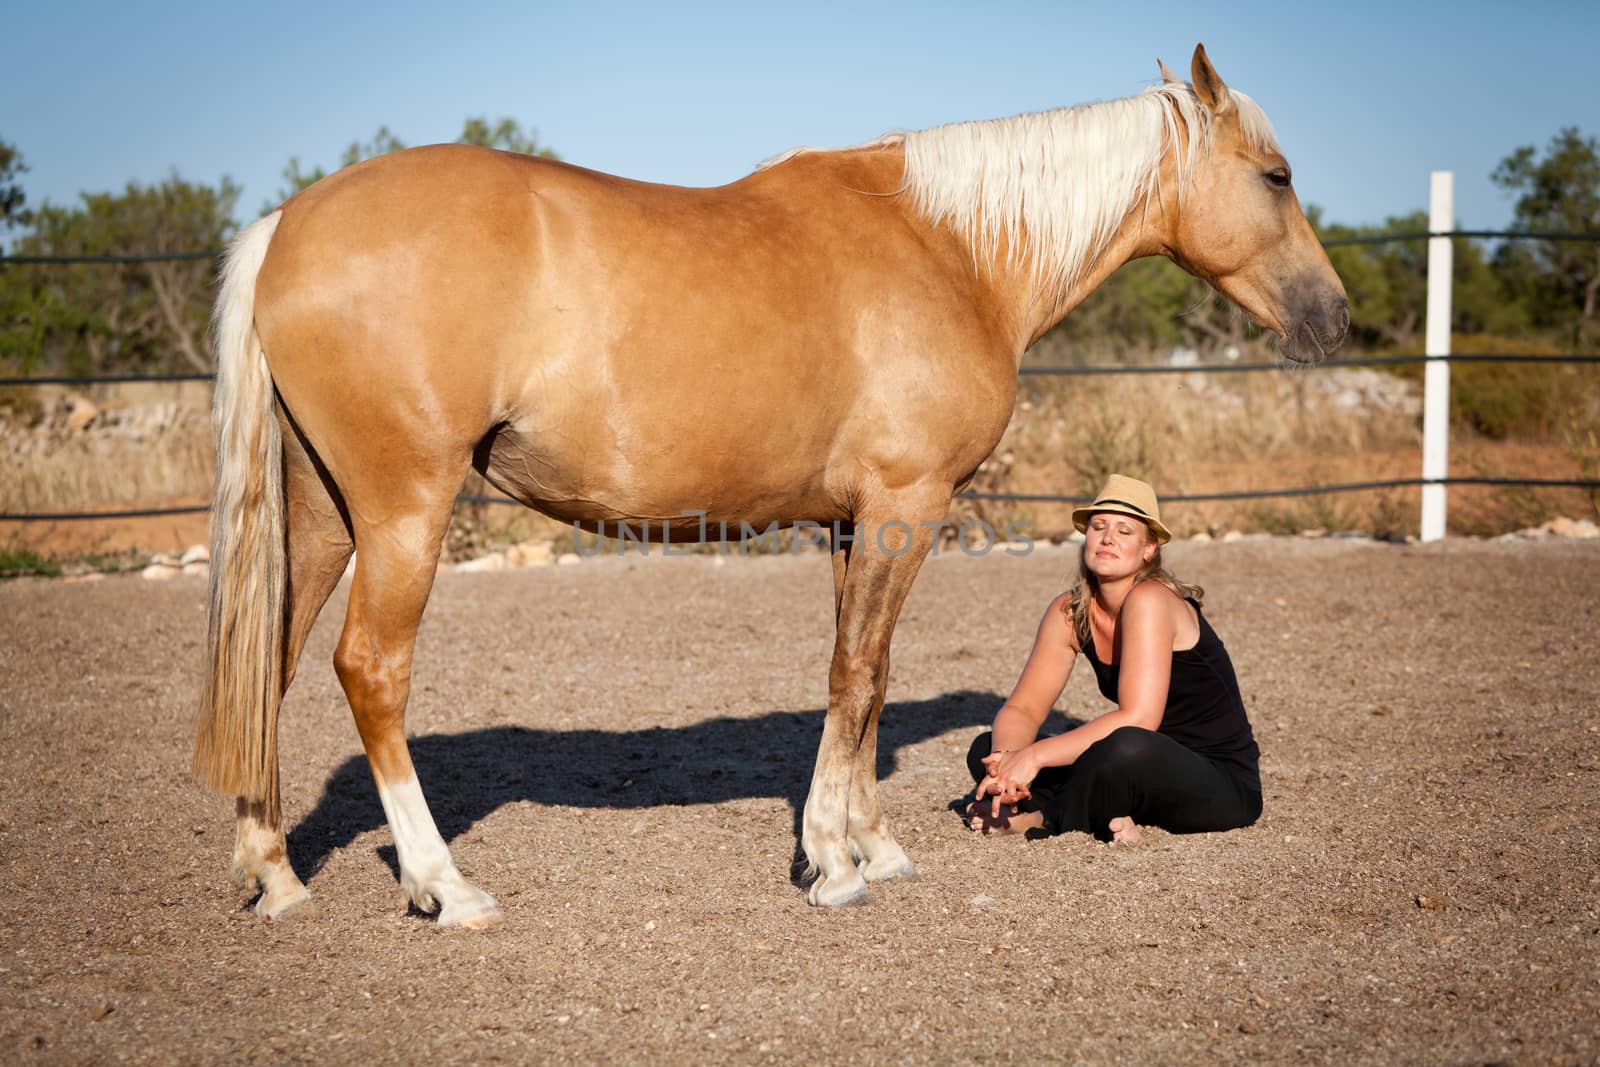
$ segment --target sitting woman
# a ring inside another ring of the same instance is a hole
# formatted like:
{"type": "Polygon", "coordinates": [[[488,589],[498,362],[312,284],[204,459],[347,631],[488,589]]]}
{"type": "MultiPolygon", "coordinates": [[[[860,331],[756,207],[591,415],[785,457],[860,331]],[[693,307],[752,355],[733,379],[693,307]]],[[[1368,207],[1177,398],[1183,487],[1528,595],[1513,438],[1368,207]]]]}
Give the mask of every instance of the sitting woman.
{"type": "Polygon", "coordinates": [[[1138,841],[1140,825],[1153,825],[1174,833],[1218,831],[1251,825],[1263,810],[1257,751],[1229,654],[1200,611],[1201,588],[1178,581],[1162,567],[1161,548],[1172,536],[1160,521],[1155,491],[1144,482],[1113,474],[1092,504],[1073,510],[1074,525],[1085,534],[1078,583],[1051,601],[1019,681],[988,732],[974,742],[967,763],[978,786],[967,812],[972,829],[1000,833],[1039,829],[1052,834],[1079,829],[1104,840],[1138,841]],[[1088,657],[1102,694],[1117,708],[1057,736],[1038,738],[1039,728],[1062,692],[1079,652],[1088,657]]]}

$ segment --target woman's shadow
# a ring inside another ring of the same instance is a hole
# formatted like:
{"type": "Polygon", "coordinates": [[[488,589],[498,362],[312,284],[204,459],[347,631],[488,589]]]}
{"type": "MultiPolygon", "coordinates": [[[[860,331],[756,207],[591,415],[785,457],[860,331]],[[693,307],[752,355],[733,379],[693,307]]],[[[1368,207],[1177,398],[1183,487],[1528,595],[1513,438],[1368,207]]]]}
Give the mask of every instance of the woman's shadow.
{"type": "MultiPolygon", "coordinates": [[[[440,832],[448,842],[500,807],[520,801],[575,807],[632,808],[718,803],[734,799],[781,798],[791,802],[797,854],[802,812],[826,711],[774,711],[752,718],[718,718],[683,727],[623,731],[534,729],[512,726],[410,738],[411,754],[440,832]]],[[[303,879],[316,874],[334,850],[348,846],[359,834],[386,824],[365,756],[347,759],[331,774],[313,811],[287,834],[290,862],[303,879]]],[[[963,690],[928,700],[888,704],[880,720],[877,773],[880,780],[894,773],[899,749],[955,729],[986,724],[1003,699],[995,694],[963,690]]],[[[393,846],[385,845],[378,852],[399,876],[393,846]]],[[[953,784],[965,784],[960,761],[950,767],[953,784]]]]}

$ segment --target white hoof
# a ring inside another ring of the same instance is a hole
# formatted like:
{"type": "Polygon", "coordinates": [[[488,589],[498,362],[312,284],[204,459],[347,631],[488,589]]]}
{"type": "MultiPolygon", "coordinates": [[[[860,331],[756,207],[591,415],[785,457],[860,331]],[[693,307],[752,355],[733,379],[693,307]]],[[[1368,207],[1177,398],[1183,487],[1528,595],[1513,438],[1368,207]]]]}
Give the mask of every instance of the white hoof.
{"type": "Polygon", "coordinates": [[[423,912],[438,912],[438,923],[441,927],[462,926],[471,929],[482,929],[500,922],[502,917],[496,903],[490,895],[474,886],[452,868],[443,874],[427,880],[402,878],[402,893],[407,902],[423,912]]]}
{"type": "Polygon", "coordinates": [[[283,921],[292,916],[297,918],[306,917],[315,914],[315,907],[309,890],[301,883],[294,889],[282,892],[264,891],[256,902],[253,909],[255,914],[264,921],[275,922],[283,921]]]}
{"type": "Polygon", "coordinates": [[[286,917],[287,913],[304,905],[310,900],[311,893],[285,861],[258,861],[236,855],[233,875],[250,895],[259,894],[252,909],[257,916],[266,921],[276,921],[286,917]]]}
{"type": "Polygon", "coordinates": [[[503,916],[496,903],[490,895],[474,888],[477,899],[469,901],[455,900],[446,903],[439,913],[438,924],[442,927],[460,926],[472,930],[484,929],[497,925],[503,921],[503,916]]]}
{"type": "Polygon", "coordinates": [[[815,906],[838,907],[865,904],[869,898],[868,886],[859,873],[852,868],[848,876],[841,878],[831,878],[825,874],[819,875],[808,891],[808,903],[815,906]]]}
{"type": "Polygon", "coordinates": [[[881,856],[860,866],[859,870],[866,882],[881,882],[895,880],[916,881],[920,877],[914,864],[902,850],[895,854],[881,856]]]}

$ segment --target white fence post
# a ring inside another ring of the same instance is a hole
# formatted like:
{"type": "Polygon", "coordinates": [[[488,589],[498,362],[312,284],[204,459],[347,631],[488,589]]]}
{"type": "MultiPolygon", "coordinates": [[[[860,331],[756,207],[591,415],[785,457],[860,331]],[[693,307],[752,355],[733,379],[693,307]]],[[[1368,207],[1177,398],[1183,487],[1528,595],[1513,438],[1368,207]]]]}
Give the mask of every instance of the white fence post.
{"type": "MultiPolygon", "coordinates": [[[[1435,236],[1429,239],[1425,345],[1425,362],[1423,441],[1423,479],[1442,479],[1448,476],[1450,369],[1446,358],[1450,353],[1453,250],[1451,238],[1435,236]]],[[[1424,484],[1421,493],[1420,541],[1427,542],[1442,539],[1446,532],[1446,487],[1442,484],[1424,484]]],[[[1436,170],[1431,176],[1429,232],[1442,233],[1453,229],[1453,172],[1436,170]]]]}

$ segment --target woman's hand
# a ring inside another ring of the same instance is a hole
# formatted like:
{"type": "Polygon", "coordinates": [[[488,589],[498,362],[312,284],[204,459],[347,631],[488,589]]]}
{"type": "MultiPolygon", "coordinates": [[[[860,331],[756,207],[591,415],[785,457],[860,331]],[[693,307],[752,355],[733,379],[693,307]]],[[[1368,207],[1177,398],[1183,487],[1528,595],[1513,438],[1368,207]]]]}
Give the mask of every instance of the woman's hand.
{"type": "Polygon", "coordinates": [[[998,820],[1002,805],[1013,806],[1031,794],[1028,787],[1038,772],[1039,765],[1031,745],[1020,750],[995,752],[981,760],[989,772],[976,787],[974,805],[980,803],[986,795],[992,795],[991,816],[998,820]]]}

